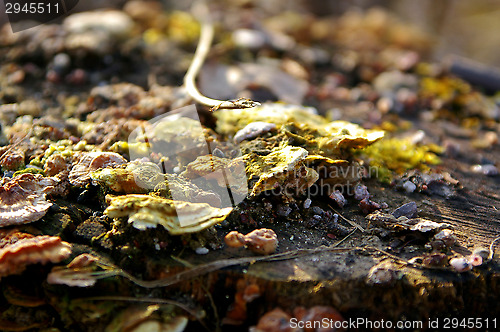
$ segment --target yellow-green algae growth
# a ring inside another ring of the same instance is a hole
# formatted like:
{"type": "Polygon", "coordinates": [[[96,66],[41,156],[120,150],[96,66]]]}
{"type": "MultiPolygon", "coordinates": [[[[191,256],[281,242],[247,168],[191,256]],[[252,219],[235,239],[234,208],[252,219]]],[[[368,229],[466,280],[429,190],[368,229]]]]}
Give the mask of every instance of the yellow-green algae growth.
{"type": "Polygon", "coordinates": [[[419,169],[424,171],[428,171],[430,165],[436,165],[440,163],[440,159],[437,154],[442,153],[444,149],[439,146],[433,144],[425,145],[416,144],[410,141],[410,139],[388,138],[380,141],[366,148],[360,152],[361,156],[368,161],[370,167],[375,167],[376,172],[372,172],[381,182],[391,182],[395,173],[402,174],[406,171],[412,169],[419,169]]]}
{"type": "MultiPolygon", "coordinates": [[[[437,146],[413,144],[409,139],[382,139],[385,131],[365,129],[358,125],[344,121],[329,121],[316,113],[314,108],[272,103],[257,108],[216,112],[217,124],[215,133],[207,135],[213,139],[231,140],[235,133],[250,123],[260,121],[276,124],[276,130],[243,141],[239,146],[244,155],[233,159],[224,158],[209,154],[199,155],[186,164],[180,164],[182,173],[178,174],[166,174],[157,178],[147,191],[129,187],[138,166],[132,163],[119,169],[95,171],[92,175],[94,181],[115,192],[129,194],[121,196],[108,196],[108,208],[105,213],[112,218],[128,216],[129,222],[139,229],[143,229],[161,224],[173,235],[200,231],[221,221],[231,212],[232,208],[218,209],[219,198],[215,194],[201,190],[195,186],[186,186],[186,182],[202,177],[220,187],[228,186],[227,177],[237,177],[240,171],[246,174],[241,187],[231,189],[240,191],[249,198],[255,198],[268,190],[284,196],[302,196],[313,183],[325,187],[355,183],[361,179],[360,173],[346,171],[360,168],[357,158],[361,157],[379,170],[378,176],[381,181],[391,181],[393,172],[400,173],[412,168],[426,169],[427,165],[436,164],[439,160],[435,153],[440,152],[437,146]],[[205,198],[194,203],[183,201],[174,201],[168,192],[171,185],[190,188],[185,200],[202,192],[205,198]],[[187,227],[180,227],[178,215],[182,215],[184,222],[189,219],[187,227]],[[225,178],[220,177],[220,170],[224,170],[225,178]],[[151,195],[136,195],[147,192],[151,195]]],[[[155,140],[166,141],[180,134],[168,123],[167,130],[155,129],[155,140]]],[[[186,119],[179,124],[190,127],[196,124],[190,119],[186,119]]],[[[188,134],[185,139],[193,143],[188,134]]]]}

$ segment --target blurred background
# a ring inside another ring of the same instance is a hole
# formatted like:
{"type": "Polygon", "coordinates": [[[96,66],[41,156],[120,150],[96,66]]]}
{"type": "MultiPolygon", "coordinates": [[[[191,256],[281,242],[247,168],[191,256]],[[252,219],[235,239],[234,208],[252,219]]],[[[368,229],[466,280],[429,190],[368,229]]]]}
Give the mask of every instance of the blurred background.
{"type": "MultiPolygon", "coordinates": [[[[304,0],[271,1],[265,0],[216,0],[209,2],[229,12],[235,9],[250,6],[259,10],[264,17],[280,14],[286,11],[304,12],[320,17],[330,15],[341,15],[348,11],[357,10],[363,11],[373,7],[383,7],[394,13],[405,22],[414,24],[432,37],[433,41],[429,60],[438,60],[449,54],[455,54],[474,59],[483,63],[500,67],[500,58],[498,54],[500,50],[500,1],[496,0],[478,0],[474,1],[464,0],[422,0],[418,1],[406,0],[304,0]]],[[[106,8],[122,8],[128,0],[86,0],[80,1],[72,12],[106,8]]],[[[166,9],[172,9],[189,10],[193,0],[161,0],[166,9]]],[[[1,0],[0,24],[7,22],[4,4],[1,0]]]]}

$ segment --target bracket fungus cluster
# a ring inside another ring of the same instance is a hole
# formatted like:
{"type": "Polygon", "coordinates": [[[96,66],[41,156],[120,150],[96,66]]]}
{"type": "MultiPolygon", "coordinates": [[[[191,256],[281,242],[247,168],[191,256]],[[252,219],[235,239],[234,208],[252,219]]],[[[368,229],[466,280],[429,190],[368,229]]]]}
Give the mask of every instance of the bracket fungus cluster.
{"type": "Polygon", "coordinates": [[[218,111],[215,115],[218,119],[215,132],[180,114],[164,118],[131,136],[128,143],[129,148],[138,144],[149,144],[147,149],[142,149],[136,160],[128,163],[118,155],[111,153],[86,153],[71,170],[70,183],[80,186],[91,181],[111,192],[126,195],[108,196],[105,214],[112,218],[126,217],[135,228],[144,229],[163,225],[172,235],[196,232],[211,226],[225,219],[236,205],[245,198],[254,199],[264,193],[269,192],[278,197],[283,196],[285,203],[303,195],[314,184],[326,187],[326,192],[331,194],[333,185],[343,185],[360,182],[359,173],[339,172],[340,168],[346,169],[358,167],[349,150],[362,148],[382,138],[383,131],[366,130],[354,124],[342,121],[330,122],[318,115],[313,108],[275,104],[265,104],[250,110],[218,111]],[[230,191],[231,202],[222,197],[230,191]],[[189,226],[181,227],[180,219],[189,226]]]}
{"type": "Polygon", "coordinates": [[[25,173],[12,178],[5,178],[0,179],[0,227],[23,224],[38,220],[44,216],[52,203],[46,200],[46,195],[51,193],[54,188],[54,186],[58,184],[59,180],[52,177],[44,177],[38,174],[25,173]]]}
{"type": "Polygon", "coordinates": [[[15,232],[4,234],[0,241],[0,278],[6,276],[20,273],[25,270],[26,266],[33,264],[57,263],[67,258],[71,253],[71,247],[69,243],[62,241],[60,237],[41,235],[43,236],[34,236],[30,234],[15,232]]]}

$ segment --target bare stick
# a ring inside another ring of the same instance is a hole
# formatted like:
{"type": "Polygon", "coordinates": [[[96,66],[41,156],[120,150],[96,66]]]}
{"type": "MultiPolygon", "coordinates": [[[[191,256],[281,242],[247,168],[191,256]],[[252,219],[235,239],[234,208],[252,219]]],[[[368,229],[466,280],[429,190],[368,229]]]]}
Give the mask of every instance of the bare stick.
{"type": "Polygon", "coordinates": [[[189,95],[199,103],[211,107],[211,111],[215,111],[219,109],[239,109],[255,107],[260,105],[260,103],[249,99],[221,100],[213,99],[202,95],[196,87],[195,80],[201,68],[210,49],[214,34],[214,27],[211,21],[210,14],[204,1],[200,1],[196,3],[194,10],[201,22],[201,30],[199,42],[192,61],[188,70],[184,78],[184,85],[189,95]]]}
{"type": "Polygon", "coordinates": [[[489,250],[488,260],[492,260],[494,256],[495,250],[495,245],[494,247],[495,241],[496,243],[499,239],[500,241],[500,237],[495,238],[493,241],[492,241],[490,245],[489,250]]]}

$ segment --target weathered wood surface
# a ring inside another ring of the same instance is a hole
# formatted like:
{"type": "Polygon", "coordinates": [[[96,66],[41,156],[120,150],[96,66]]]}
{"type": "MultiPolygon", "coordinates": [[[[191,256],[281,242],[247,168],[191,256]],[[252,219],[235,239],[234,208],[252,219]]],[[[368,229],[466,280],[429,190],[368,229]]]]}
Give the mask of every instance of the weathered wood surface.
{"type": "MultiPolygon", "coordinates": [[[[232,302],[236,281],[242,278],[260,285],[263,294],[260,299],[249,305],[249,322],[253,322],[266,311],[278,306],[290,311],[297,306],[330,305],[340,310],[346,317],[396,320],[404,318],[422,320],[438,317],[495,317],[500,310],[500,262],[498,252],[489,264],[461,274],[449,271],[429,270],[410,267],[392,260],[395,267],[399,269],[401,278],[387,286],[369,285],[366,278],[370,268],[387,257],[379,253],[359,250],[352,250],[344,252],[323,252],[283,261],[263,262],[223,269],[201,277],[195,281],[187,281],[182,288],[187,291],[195,291],[201,284],[212,292],[221,317],[225,316],[224,309],[232,302]]],[[[367,183],[370,191],[376,201],[386,201],[391,209],[410,201],[417,202],[420,217],[451,224],[459,240],[452,250],[465,256],[476,246],[488,247],[493,240],[500,235],[500,177],[490,177],[473,173],[470,167],[481,159],[487,159],[494,163],[500,162],[500,148],[496,146],[490,150],[476,151],[469,144],[469,138],[461,138],[461,154],[452,158],[443,155],[443,162],[438,168],[449,173],[460,182],[463,187],[450,197],[431,196],[419,193],[406,194],[373,181],[367,183]]],[[[279,252],[303,248],[313,248],[323,245],[332,245],[337,241],[325,237],[324,232],[307,229],[300,225],[283,226],[275,223],[270,226],[278,233],[280,241],[279,252]]],[[[388,245],[376,236],[357,232],[338,247],[342,248],[372,246],[386,249],[388,245]]],[[[211,252],[206,258],[190,254],[184,258],[196,264],[214,260],[242,255],[241,251],[227,250],[211,252]]],[[[349,206],[340,211],[343,215],[366,227],[366,221],[357,206],[349,206]]],[[[425,131],[434,139],[445,134],[438,124],[426,124],[425,131]]],[[[421,245],[420,251],[395,250],[390,253],[405,259],[424,253],[421,245]]]]}

